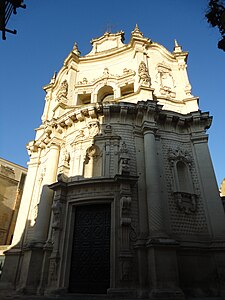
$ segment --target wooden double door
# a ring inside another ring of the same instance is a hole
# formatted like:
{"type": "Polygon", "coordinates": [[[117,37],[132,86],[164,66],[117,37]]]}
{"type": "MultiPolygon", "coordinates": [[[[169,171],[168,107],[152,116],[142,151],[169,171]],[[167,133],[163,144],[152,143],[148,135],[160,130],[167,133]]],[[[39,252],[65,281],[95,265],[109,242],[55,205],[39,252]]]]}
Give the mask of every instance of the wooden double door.
{"type": "Polygon", "coordinates": [[[110,204],[98,204],[94,205],[85,205],[77,207],[75,213],[75,223],[73,240],[70,275],[69,291],[73,293],[105,294],[110,285],[110,245],[111,213],[110,204]]]}

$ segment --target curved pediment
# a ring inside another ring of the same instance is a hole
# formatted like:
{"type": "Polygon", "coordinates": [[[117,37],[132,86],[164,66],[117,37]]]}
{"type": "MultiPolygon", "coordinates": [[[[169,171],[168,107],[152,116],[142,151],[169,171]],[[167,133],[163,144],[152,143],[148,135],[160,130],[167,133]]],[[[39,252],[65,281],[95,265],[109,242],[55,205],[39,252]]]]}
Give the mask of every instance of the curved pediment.
{"type": "Polygon", "coordinates": [[[98,38],[92,39],[91,43],[93,47],[90,53],[86,55],[93,55],[102,52],[123,47],[124,45],[123,40],[124,42],[124,33],[125,32],[121,31],[114,34],[113,33],[105,32],[104,35],[98,38]]]}

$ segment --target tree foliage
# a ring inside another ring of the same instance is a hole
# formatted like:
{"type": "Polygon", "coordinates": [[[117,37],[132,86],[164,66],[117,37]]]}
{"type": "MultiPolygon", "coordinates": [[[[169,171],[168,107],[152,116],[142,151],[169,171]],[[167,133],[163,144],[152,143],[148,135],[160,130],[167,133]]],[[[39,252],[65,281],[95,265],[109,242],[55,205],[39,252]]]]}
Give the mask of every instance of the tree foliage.
{"type": "Polygon", "coordinates": [[[223,50],[224,52],[225,50],[225,0],[210,0],[208,6],[208,10],[205,16],[206,16],[208,22],[214,27],[218,27],[219,30],[221,34],[222,39],[218,42],[218,48],[223,50]]]}

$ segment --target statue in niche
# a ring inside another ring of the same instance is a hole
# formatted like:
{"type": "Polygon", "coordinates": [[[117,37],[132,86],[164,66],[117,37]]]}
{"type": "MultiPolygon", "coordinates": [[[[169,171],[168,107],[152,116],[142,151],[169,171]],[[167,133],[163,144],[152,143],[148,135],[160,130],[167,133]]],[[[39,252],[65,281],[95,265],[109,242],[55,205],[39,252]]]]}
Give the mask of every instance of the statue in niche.
{"type": "Polygon", "coordinates": [[[67,98],[68,90],[68,84],[67,80],[64,80],[61,84],[59,89],[57,93],[57,100],[60,101],[67,101],[66,96],[67,98]]]}
{"type": "Polygon", "coordinates": [[[146,65],[143,61],[142,61],[139,66],[138,70],[139,80],[140,81],[142,85],[149,87],[151,86],[151,81],[147,66],[146,65]]]}
{"type": "Polygon", "coordinates": [[[70,154],[65,147],[63,150],[62,161],[63,165],[69,166],[70,158],[70,154]]]}
{"type": "Polygon", "coordinates": [[[130,172],[130,166],[129,164],[130,160],[127,147],[126,142],[125,144],[124,140],[120,148],[120,149],[119,153],[120,151],[119,166],[120,174],[129,174],[130,172]]]}

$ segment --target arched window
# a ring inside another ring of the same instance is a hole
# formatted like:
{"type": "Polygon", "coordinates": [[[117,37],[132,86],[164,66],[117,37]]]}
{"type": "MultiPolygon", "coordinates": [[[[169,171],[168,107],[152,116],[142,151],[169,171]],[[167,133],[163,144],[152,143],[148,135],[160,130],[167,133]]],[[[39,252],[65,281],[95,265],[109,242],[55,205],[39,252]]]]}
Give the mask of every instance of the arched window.
{"type": "Polygon", "coordinates": [[[97,99],[98,102],[103,102],[114,99],[114,92],[112,87],[106,85],[99,89],[97,99]]]}

